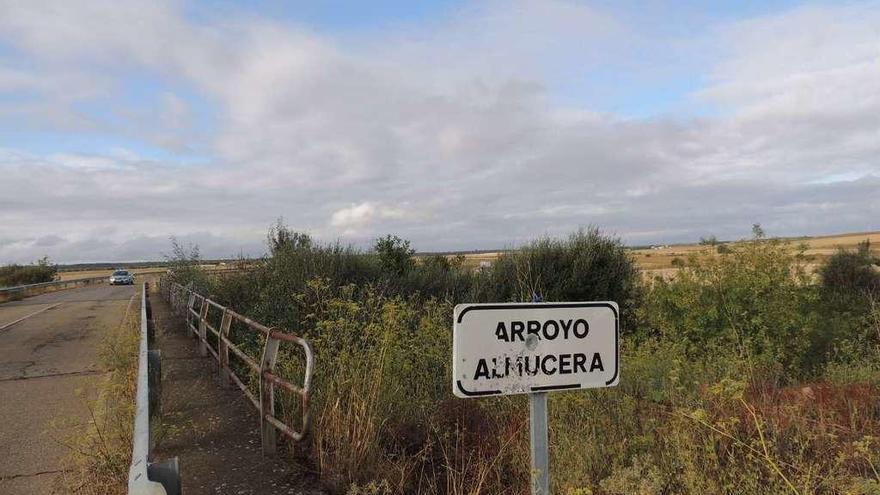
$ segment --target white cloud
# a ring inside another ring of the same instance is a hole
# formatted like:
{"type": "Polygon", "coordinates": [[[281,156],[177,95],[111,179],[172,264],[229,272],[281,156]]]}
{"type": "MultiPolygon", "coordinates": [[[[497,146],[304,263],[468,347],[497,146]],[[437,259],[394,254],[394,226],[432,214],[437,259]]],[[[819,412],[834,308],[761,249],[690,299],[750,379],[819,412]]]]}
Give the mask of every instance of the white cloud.
{"type": "Polygon", "coordinates": [[[208,158],[197,166],[143,156],[127,148],[89,151],[62,148],[44,153],[0,149],[0,261],[32,259],[44,252],[63,260],[155,256],[166,235],[204,236],[203,253],[229,256],[245,245],[257,255],[265,228],[281,215],[294,226],[330,239],[341,235],[358,243],[390,231],[412,239],[418,249],[496,247],[594,222],[637,242],[693,239],[712,233],[724,238],[746,234],[752,222],[762,222],[772,234],[878,229],[878,205],[869,192],[880,181],[880,77],[875,8],[854,6],[802,8],[720,27],[713,32],[717,63],[699,97],[722,108],[719,115],[697,119],[632,119],[559,102],[552,97],[558,88],[630,55],[636,26],[578,2],[485,2],[429,24],[399,28],[393,32],[331,37],[251,16],[232,20],[188,17],[176,2],[59,2],[51,9],[28,2],[7,2],[0,17],[0,37],[34,63],[0,62],[0,91],[33,93],[21,101],[0,100],[0,121],[40,130],[118,135],[175,153],[201,152],[208,158]],[[129,108],[124,85],[141,73],[164,82],[153,107],[129,108]],[[202,127],[190,93],[211,107],[211,124],[202,127]],[[112,109],[112,118],[81,111],[84,103],[112,109]]]}
{"type": "Polygon", "coordinates": [[[101,156],[93,156],[78,154],[58,153],[47,156],[48,161],[66,168],[84,170],[94,170],[131,169],[131,167],[124,164],[124,162],[101,156]]]}
{"type": "Polygon", "coordinates": [[[411,219],[417,217],[414,210],[408,209],[406,204],[399,207],[391,206],[369,201],[365,201],[333,212],[331,216],[330,224],[347,235],[356,234],[371,226],[378,221],[389,220],[411,219]]]}

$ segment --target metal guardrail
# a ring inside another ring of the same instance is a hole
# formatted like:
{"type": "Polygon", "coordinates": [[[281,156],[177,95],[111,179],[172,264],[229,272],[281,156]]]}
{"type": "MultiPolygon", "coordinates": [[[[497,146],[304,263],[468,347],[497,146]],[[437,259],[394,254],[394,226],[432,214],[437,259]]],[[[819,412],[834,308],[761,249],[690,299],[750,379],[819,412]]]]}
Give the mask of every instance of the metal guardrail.
{"type": "Polygon", "coordinates": [[[150,419],[159,413],[159,400],[161,396],[161,372],[159,350],[149,350],[149,341],[152,337],[151,314],[148,297],[148,285],[145,281],[142,285],[140,329],[140,341],[138,359],[136,402],[132,447],[132,462],[129,470],[128,491],[129,495],[180,495],[181,491],[178,460],[176,457],[162,462],[155,463],[150,460],[151,441],[150,432],[150,419]]]}
{"type": "Polygon", "coordinates": [[[41,289],[56,288],[64,289],[70,286],[85,285],[107,281],[109,276],[102,276],[100,277],[92,277],[77,279],[58,281],[47,282],[8,287],[0,287],[0,302],[2,302],[19,297],[26,297],[40,291],[41,289]]]}
{"type": "Polygon", "coordinates": [[[199,355],[205,356],[209,353],[218,361],[221,386],[228,387],[230,381],[236,384],[259,412],[263,454],[273,454],[277,448],[276,429],[295,441],[301,440],[307,432],[309,424],[309,400],[311,381],[314,365],[314,356],[310,345],[304,338],[287,333],[283,333],[254,321],[180,284],[168,281],[163,278],[160,282],[160,288],[176,311],[185,315],[187,328],[198,340],[199,355]],[[277,355],[282,342],[297,344],[303,349],[305,356],[305,367],[302,386],[293,384],[276,374],[275,369],[277,355]],[[275,416],[275,389],[276,385],[299,396],[302,402],[302,417],[299,432],[275,416]],[[265,337],[261,358],[257,360],[247,355],[230,338],[230,331],[234,320],[239,322],[248,330],[261,334],[265,337]],[[259,376],[259,397],[255,396],[230,366],[230,353],[259,376]],[[210,316],[221,316],[219,329],[210,323],[210,316]],[[208,330],[216,338],[217,348],[213,348],[207,337],[208,330]]]}
{"type": "MultiPolygon", "coordinates": [[[[55,281],[7,287],[0,287],[0,302],[5,302],[14,299],[37,295],[41,289],[55,288],[64,289],[72,286],[85,285],[107,281],[110,275],[104,276],[55,281]]],[[[204,270],[208,273],[219,274],[228,274],[241,272],[247,270],[240,268],[213,268],[204,270]]],[[[131,272],[134,277],[140,276],[153,275],[169,272],[167,268],[137,272],[131,272]]]]}

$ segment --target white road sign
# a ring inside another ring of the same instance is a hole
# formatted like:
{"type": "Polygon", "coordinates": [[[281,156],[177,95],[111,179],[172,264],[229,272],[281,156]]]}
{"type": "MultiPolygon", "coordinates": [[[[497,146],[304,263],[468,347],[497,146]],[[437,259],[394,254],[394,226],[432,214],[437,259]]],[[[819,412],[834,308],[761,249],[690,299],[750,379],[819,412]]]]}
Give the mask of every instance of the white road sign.
{"type": "Polygon", "coordinates": [[[619,377],[618,334],[618,305],[613,302],[569,302],[557,303],[461,304],[454,308],[453,375],[453,392],[463,398],[575,389],[608,387],[617,385],[619,377]]]}

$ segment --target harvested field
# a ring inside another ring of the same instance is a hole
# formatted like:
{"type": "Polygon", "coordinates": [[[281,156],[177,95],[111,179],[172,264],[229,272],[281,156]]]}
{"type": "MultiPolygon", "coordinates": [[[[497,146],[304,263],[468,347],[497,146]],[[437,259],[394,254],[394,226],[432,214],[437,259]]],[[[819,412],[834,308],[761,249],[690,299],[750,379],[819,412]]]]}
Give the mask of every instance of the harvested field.
{"type": "MultiPolygon", "coordinates": [[[[57,275],[57,280],[71,280],[83,278],[87,278],[105,276],[109,277],[114,269],[92,269],[88,270],[59,271],[57,275]]],[[[135,275],[156,274],[166,273],[167,268],[161,267],[133,268],[125,268],[125,263],[120,263],[119,268],[127,270],[135,275]]],[[[204,264],[200,267],[207,270],[211,270],[234,269],[233,265],[204,264]]]]}
{"type": "MultiPolygon", "coordinates": [[[[853,233],[816,237],[784,238],[794,245],[805,244],[807,248],[804,254],[808,262],[812,265],[820,264],[840,248],[855,249],[861,241],[867,240],[871,242],[873,251],[880,253],[880,232],[867,232],[865,233],[853,233]]],[[[670,273],[670,268],[674,273],[674,267],[673,263],[676,258],[684,260],[689,256],[710,252],[718,247],[696,244],[688,244],[684,245],[671,245],[652,248],[632,250],[636,260],[641,269],[658,275],[670,273]]],[[[723,244],[737,246],[737,242],[723,244]]]]}
{"type": "MultiPolygon", "coordinates": [[[[673,276],[679,270],[675,267],[676,259],[685,261],[689,256],[707,254],[717,250],[717,246],[694,244],[657,245],[656,247],[635,249],[631,251],[637,264],[645,277],[652,278],[657,275],[666,278],[673,276]]],[[[870,232],[838,234],[826,236],[810,237],[782,238],[796,246],[802,243],[806,245],[805,256],[810,270],[814,270],[840,248],[855,249],[859,243],[868,240],[872,245],[872,251],[880,255],[880,231],[870,232]]],[[[479,268],[483,262],[492,263],[503,251],[460,254],[464,259],[464,266],[475,269],[479,268]]],[[[735,246],[741,242],[718,242],[722,244],[735,246]]],[[[458,255],[448,255],[450,259],[458,255]]]]}

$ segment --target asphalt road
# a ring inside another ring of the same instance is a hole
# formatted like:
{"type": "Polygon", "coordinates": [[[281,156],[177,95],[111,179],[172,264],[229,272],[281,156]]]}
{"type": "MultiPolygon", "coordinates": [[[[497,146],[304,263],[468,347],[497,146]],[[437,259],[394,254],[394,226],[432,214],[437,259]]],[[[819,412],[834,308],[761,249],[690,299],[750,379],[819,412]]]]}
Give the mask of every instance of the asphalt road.
{"type": "Polygon", "coordinates": [[[20,318],[42,311],[0,331],[0,494],[14,494],[19,495],[52,493],[61,469],[61,463],[68,450],[60,443],[77,428],[87,423],[90,417],[87,401],[95,396],[96,384],[104,374],[99,365],[98,348],[105,330],[120,324],[137,286],[114,286],[100,285],[55,292],[15,302],[0,304],[0,328],[20,318]]]}

